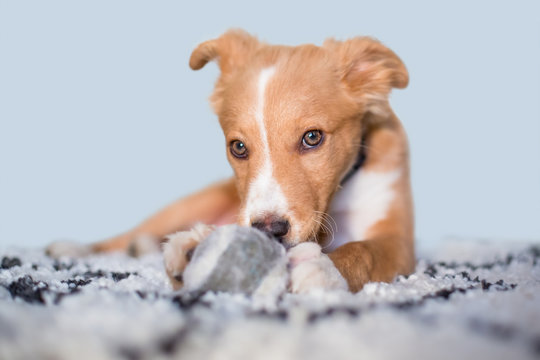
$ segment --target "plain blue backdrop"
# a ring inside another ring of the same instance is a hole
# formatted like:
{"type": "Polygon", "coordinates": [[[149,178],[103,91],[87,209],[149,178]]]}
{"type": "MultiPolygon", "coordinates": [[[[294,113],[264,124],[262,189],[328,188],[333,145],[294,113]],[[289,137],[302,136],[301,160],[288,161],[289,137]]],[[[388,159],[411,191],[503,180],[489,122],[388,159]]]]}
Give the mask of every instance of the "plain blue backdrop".
{"type": "Polygon", "coordinates": [[[391,103],[410,135],[418,241],[421,246],[435,245],[448,236],[507,240],[540,239],[540,3],[536,1],[483,1],[421,2],[399,1],[256,2],[90,1],[0,1],[0,243],[7,245],[40,246],[56,238],[70,238],[88,242],[124,231],[164,205],[207,184],[231,174],[225,155],[225,144],[218,123],[206,102],[218,73],[215,64],[195,73],[187,65],[191,50],[200,42],[217,36],[230,27],[241,27],[269,42],[286,44],[321,43],[327,37],[347,38],[362,34],[377,37],[402,57],[410,72],[410,87],[393,92],[391,103]]]}

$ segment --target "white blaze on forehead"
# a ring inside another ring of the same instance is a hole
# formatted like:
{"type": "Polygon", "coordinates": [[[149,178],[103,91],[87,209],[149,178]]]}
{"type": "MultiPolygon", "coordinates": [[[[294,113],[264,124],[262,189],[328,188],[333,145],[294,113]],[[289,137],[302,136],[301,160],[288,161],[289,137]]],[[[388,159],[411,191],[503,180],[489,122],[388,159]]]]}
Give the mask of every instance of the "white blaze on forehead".
{"type": "Polygon", "coordinates": [[[274,214],[280,216],[285,216],[288,212],[288,204],[279,184],[273,176],[273,168],[264,116],[266,90],[269,81],[275,73],[275,67],[270,67],[262,70],[259,75],[257,85],[257,92],[254,116],[259,129],[261,149],[255,149],[262,155],[262,164],[258,171],[256,177],[250,182],[247,198],[244,216],[244,225],[250,225],[250,221],[264,214],[274,214]]]}
{"type": "Polygon", "coordinates": [[[360,170],[352,177],[336,195],[332,203],[331,209],[331,213],[337,224],[338,229],[331,244],[325,246],[324,251],[329,252],[344,244],[349,242],[366,240],[367,233],[371,227],[381,220],[385,218],[395,196],[394,184],[399,178],[401,174],[401,170],[397,169],[389,172],[380,172],[360,170]]]}
{"type": "Polygon", "coordinates": [[[259,75],[257,87],[257,92],[255,117],[260,131],[261,139],[263,146],[264,153],[268,160],[270,159],[270,153],[267,134],[266,127],[264,121],[265,94],[268,83],[275,73],[275,67],[266,68],[261,71],[259,75]]]}

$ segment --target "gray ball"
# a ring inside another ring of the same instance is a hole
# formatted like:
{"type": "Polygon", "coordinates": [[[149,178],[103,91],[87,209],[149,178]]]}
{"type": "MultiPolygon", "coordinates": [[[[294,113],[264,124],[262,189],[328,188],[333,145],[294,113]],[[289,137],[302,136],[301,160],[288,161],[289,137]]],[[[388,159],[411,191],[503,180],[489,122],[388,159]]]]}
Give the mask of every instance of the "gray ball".
{"type": "Polygon", "coordinates": [[[235,225],[227,225],[218,228],[213,232],[197,246],[190,261],[183,274],[185,291],[216,291],[235,293],[243,293],[249,295],[278,295],[286,290],[288,280],[287,261],[286,251],[283,246],[259,230],[249,227],[242,227],[235,225]]]}

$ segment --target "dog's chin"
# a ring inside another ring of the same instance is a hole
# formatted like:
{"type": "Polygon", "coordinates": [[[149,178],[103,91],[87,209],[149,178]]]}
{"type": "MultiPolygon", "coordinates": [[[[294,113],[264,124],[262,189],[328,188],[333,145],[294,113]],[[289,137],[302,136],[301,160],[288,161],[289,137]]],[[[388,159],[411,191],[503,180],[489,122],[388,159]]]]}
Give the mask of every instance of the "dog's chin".
{"type": "Polygon", "coordinates": [[[295,237],[291,238],[287,238],[279,239],[279,241],[287,250],[296,246],[302,243],[309,242],[313,242],[317,243],[316,239],[312,237],[303,237],[301,238],[295,237]]]}
{"type": "Polygon", "coordinates": [[[288,250],[293,247],[300,243],[299,241],[294,241],[286,239],[280,239],[279,241],[283,246],[287,250],[288,250]]]}

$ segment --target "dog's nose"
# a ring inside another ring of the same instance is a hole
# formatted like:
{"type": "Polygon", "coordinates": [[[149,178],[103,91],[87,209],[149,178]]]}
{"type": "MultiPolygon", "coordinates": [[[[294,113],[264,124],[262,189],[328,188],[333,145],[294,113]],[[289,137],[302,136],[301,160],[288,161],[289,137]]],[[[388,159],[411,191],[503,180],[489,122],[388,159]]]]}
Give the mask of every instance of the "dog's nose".
{"type": "Polygon", "coordinates": [[[289,232],[290,226],[289,222],[285,219],[274,216],[267,216],[267,217],[253,221],[251,224],[251,226],[266,233],[271,236],[275,237],[277,240],[281,241],[284,236],[289,232]]]}

